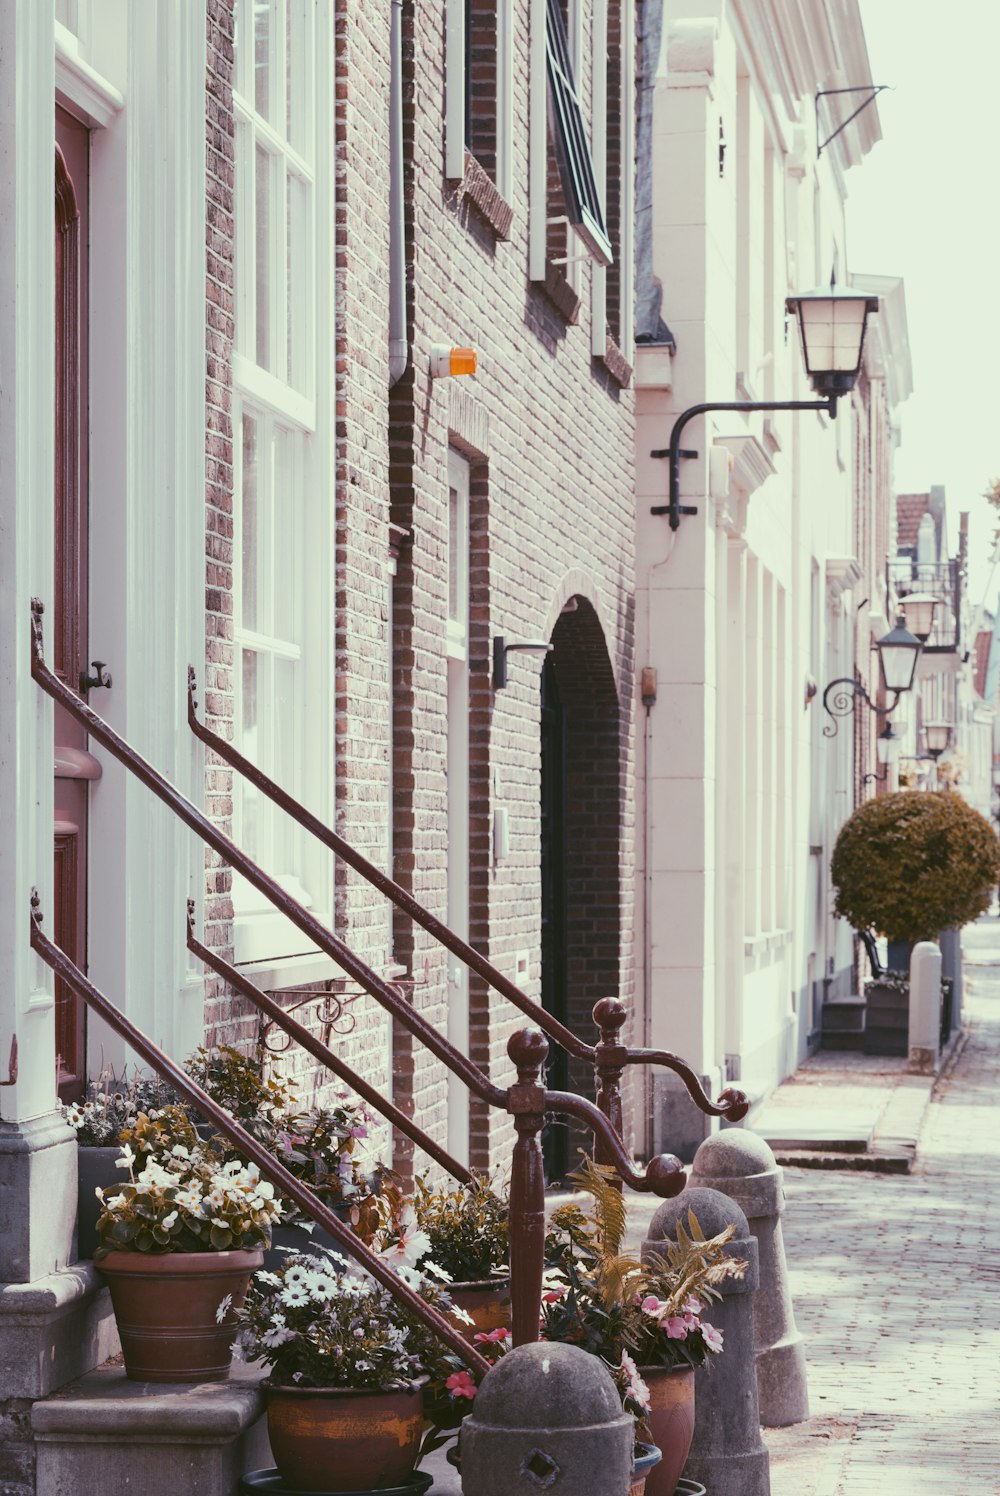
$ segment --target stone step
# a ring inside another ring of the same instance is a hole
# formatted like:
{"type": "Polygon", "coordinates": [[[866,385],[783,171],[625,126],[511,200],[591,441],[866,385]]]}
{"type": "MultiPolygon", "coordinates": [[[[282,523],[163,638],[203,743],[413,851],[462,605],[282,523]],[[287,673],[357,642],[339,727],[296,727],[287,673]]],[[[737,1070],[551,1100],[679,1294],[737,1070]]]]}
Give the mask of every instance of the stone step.
{"type": "Polygon", "coordinates": [[[865,1028],[864,1047],[866,1053],[872,1055],[904,1057],[908,1054],[908,1031],[905,1027],[870,1025],[865,1028]]]}
{"type": "Polygon", "coordinates": [[[229,1381],[191,1385],[130,1382],[122,1367],[101,1367],[34,1404],[30,1415],[36,1450],[36,1496],[66,1496],[70,1493],[137,1492],[150,1496],[237,1496],[241,1477],[250,1470],[273,1466],[263,1413],[260,1370],[235,1363],[229,1381]]]}
{"type": "Polygon", "coordinates": [[[824,1035],[836,1033],[862,1033],[865,1027],[866,1009],[865,999],[858,997],[827,999],[823,1004],[822,1013],[822,1031],[824,1035]]]}

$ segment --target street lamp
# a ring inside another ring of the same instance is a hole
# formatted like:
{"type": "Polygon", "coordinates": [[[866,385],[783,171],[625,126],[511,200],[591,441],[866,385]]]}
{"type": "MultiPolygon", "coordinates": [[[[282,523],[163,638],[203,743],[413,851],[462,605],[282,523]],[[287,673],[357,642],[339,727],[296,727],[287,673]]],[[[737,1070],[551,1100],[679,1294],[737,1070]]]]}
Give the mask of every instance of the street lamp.
{"type": "Polygon", "coordinates": [[[839,678],[830,682],[823,692],[822,705],[831,720],[823,729],[825,736],[832,737],[837,735],[837,718],[853,713],[859,697],[877,716],[888,716],[897,706],[901,696],[912,689],[919,657],[923,648],[921,641],[910,632],[900,616],[894,628],[874,644],[879,656],[882,681],[886,691],[893,693],[893,699],[887,707],[879,707],[871,700],[862,684],[851,678],[839,678]]]}
{"type": "Polygon", "coordinates": [[[926,751],[934,759],[935,765],[949,745],[952,731],[952,724],[944,720],[924,722],[924,738],[926,751]]]}
{"type": "Polygon", "coordinates": [[[697,514],[697,507],[680,504],[680,458],[697,458],[697,450],[681,449],[680,440],[687,422],[700,415],[720,411],[747,412],[821,410],[835,418],[838,398],[853,389],[860,371],[868,316],[879,309],[878,297],[833,284],[829,287],[786,298],[786,311],[797,318],[806,370],[814,390],[824,398],[813,401],[750,401],[700,403],[679,414],[672,429],[669,447],[651,451],[652,458],[669,458],[669,504],[650,507],[652,515],[668,514],[671,530],[678,530],[681,514],[697,514]]]}
{"type": "Polygon", "coordinates": [[[899,598],[899,606],[905,620],[906,625],[922,644],[926,643],[932,631],[935,611],[940,599],[932,594],[914,592],[899,598]]]}
{"type": "Polygon", "coordinates": [[[862,783],[875,782],[883,782],[887,779],[889,772],[889,766],[895,759],[899,749],[899,739],[895,735],[892,723],[887,723],[878,736],[876,746],[879,765],[883,766],[883,773],[873,772],[865,775],[862,783]]]}

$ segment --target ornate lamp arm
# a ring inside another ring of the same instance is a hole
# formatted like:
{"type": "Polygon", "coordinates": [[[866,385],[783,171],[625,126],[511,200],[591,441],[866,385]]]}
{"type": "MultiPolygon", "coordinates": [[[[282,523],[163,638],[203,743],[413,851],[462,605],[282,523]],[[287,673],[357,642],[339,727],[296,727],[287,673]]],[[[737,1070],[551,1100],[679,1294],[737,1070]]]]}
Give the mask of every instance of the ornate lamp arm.
{"type": "Polygon", "coordinates": [[[853,678],[838,678],[829,683],[823,693],[822,706],[831,720],[823,729],[824,736],[833,737],[837,735],[838,728],[837,719],[851,714],[854,710],[856,698],[860,696],[866,704],[877,716],[886,717],[897,707],[902,692],[894,689],[892,703],[883,708],[874,704],[861,683],[853,678]]]}

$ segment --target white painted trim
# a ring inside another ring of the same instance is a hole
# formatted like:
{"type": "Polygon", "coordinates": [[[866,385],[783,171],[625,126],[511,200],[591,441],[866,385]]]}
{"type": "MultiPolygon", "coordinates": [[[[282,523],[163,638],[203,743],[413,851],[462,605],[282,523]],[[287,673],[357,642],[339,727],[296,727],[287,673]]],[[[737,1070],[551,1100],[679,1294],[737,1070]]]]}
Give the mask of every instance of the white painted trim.
{"type": "Polygon", "coordinates": [[[253,404],[264,407],[272,413],[310,434],[316,431],[316,403],[296,391],[241,354],[233,354],[233,381],[253,404]]]}
{"type": "MultiPolygon", "coordinates": [[[[92,157],[91,355],[91,641],[114,662],[114,687],[103,707],[111,723],[198,805],[203,799],[202,753],[186,727],[185,675],[192,662],[203,685],[204,633],[205,273],[205,0],[192,0],[183,6],[127,6],[122,10],[122,29],[107,40],[119,45],[125,108],[108,129],[93,136],[92,157]]],[[[199,1042],[203,1032],[204,978],[189,962],[184,943],[185,902],[192,897],[200,919],[205,886],[202,845],[144,788],[104,756],[104,776],[92,794],[90,968],[96,982],[164,1048],[181,1057],[199,1042]]],[[[125,1059],[120,1041],[90,1025],[90,1065],[125,1059]]]]}
{"type": "Polygon", "coordinates": [[[513,118],[514,114],[513,85],[514,21],[513,0],[497,0],[496,117],[497,140],[496,163],[496,188],[506,203],[513,202],[513,118]]]}
{"type": "MultiPolygon", "coordinates": [[[[447,925],[460,938],[468,940],[470,906],[469,883],[469,669],[464,646],[459,654],[449,640],[447,674],[447,925]]],[[[464,1054],[469,1053],[470,1033],[469,977],[467,966],[450,955],[447,961],[447,1039],[464,1054]]],[[[457,526],[458,542],[464,553],[457,572],[459,586],[464,589],[466,617],[468,612],[469,565],[468,567],[470,474],[469,463],[451,448],[448,452],[448,483],[459,496],[460,522],[457,526]]],[[[447,1145],[453,1156],[465,1164],[469,1157],[469,1093],[465,1083],[449,1072],[447,1145]]],[[[449,555],[449,576],[454,561],[449,555]]]]}
{"type": "Polygon", "coordinates": [[[620,314],[619,349],[633,369],[635,364],[635,319],[634,310],[635,288],[635,159],[636,155],[635,76],[636,41],[635,32],[635,7],[630,0],[621,0],[622,102],[621,150],[620,167],[622,186],[620,209],[621,217],[619,236],[620,270],[620,314]]]}
{"type": "MultiPolygon", "coordinates": [[[[607,156],[607,69],[599,64],[607,55],[608,27],[608,0],[593,0],[592,27],[592,79],[591,140],[594,171],[606,218],[608,169],[607,156]]],[[[607,337],[607,268],[595,262],[592,273],[591,290],[591,352],[594,357],[605,358],[607,337]]],[[[623,0],[623,8],[628,9],[627,0],[623,0]]],[[[622,194],[624,200],[625,184],[623,179],[622,194]]]]}
{"type": "Polygon", "coordinates": [[[120,91],[89,64],[82,56],[77,38],[57,21],[54,28],[55,38],[55,83],[57,95],[92,127],[107,128],[124,107],[124,98],[120,91]]]}
{"type": "Polygon", "coordinates": [[[29,948],[29,896],[33,885],[39,889],[48,933],[52,935],[52,705],[30,678],[30,598],[52,599],[53,507],[54,462],[52,404],[54,381],[54,274],[52,218],[54,56],[52,0],[37,0],[31,4],[0,5],[0,196],[6,208],[0,215],[0,518],[0,628],[6,646],[0,651],[0,794],[6,813],[0,868],[0,954],[5,978],[0,989],[0,1079],[6,1080],[12,1037],[18,1037],[20,1069],[17,1084],[0,1092],[0,1112],[6,1122],[24,1121],[51,1111],[55,1101],[53,977],[29,948]]]}
{"type": "Polygon", "coordinates": [[[529,278],[533,281],[544,281],[546,273],[547,157],[546,5],[546,0],[530,0],[529,71],[529,278]]]}
{"type": "Polygon", "coordinates": [[[445,176],[451,180],[460,180],[464,177],[466,76],[465,31],[466,0],[447,0],[445,43],[445,176]]]}

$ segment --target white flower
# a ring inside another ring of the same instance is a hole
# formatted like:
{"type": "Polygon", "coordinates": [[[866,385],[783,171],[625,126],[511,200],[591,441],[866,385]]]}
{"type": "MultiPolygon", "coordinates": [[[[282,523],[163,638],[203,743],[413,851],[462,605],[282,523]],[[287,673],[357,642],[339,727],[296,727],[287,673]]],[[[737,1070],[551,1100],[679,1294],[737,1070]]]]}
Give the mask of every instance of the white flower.
{"type": "Polygon", "coordinates": [[[190,1151],[184,1145],[176,1144],[171,1151],[171,1157],[182,1159],[190,1159],[190,1151]]]}
{"type": "Polygon", "coordinates": [[[129,1144],[122,1145],[122,1156],[115,1161],[115,1167],[123,1169],[131,1169],[137,1159],[129,1144]]]}
{"type": "Polygon", "coordinates": [[[306,1285],[311,1275],[310,1269],[299,1263],[291,1263],[284,1271],[284,1282],[286,1286],[297,1285],[306,1285]]]}
{"type": "Polygon", "coordinates": [[[163,1218],[161,1224],[163,1228],[168,1230],[172,1228],[178,1217],[178,1213],[176,1209],[163,1218]]]}
{"type": "Polygon", "coordinates": [[[309,1302],[310,1296],[307,1290],[302,1284],[295,1282],[286,1285],[281,1292],[281,1301],[289,1308],[301,1307],[309,1302]]]}
{"type": "Polygon", "coordinates": [[[282,1280],[278,1275],[272,1272],[262,1269],[255,1274],[255,1281],[259,1283],[264,1283],[270,1286],[280,1286],[282,1280]]]}
{"type": "Polygon", "coordinates": [[[473,1317],[465,1310],[455,1303],[451,1308],[451,1314],[463,1324],[471,1325],[475,1323],[473,1317]]]}
{"type": "Polygon", "coordinates": [[[216,1320],[220,1325],[226,1317],[232,1305],[232,1293],[226,1295],[221,1301],[216,1311],[216,1320]]]}
{"type": "Polygon", "coordinates": [[[426,1275],[428,1274],[442,1282],[449,1283],[453,1281],[452,1276],[431,1259],[428,1259],[421,1264],[422,1272],[426,1275]]]}

